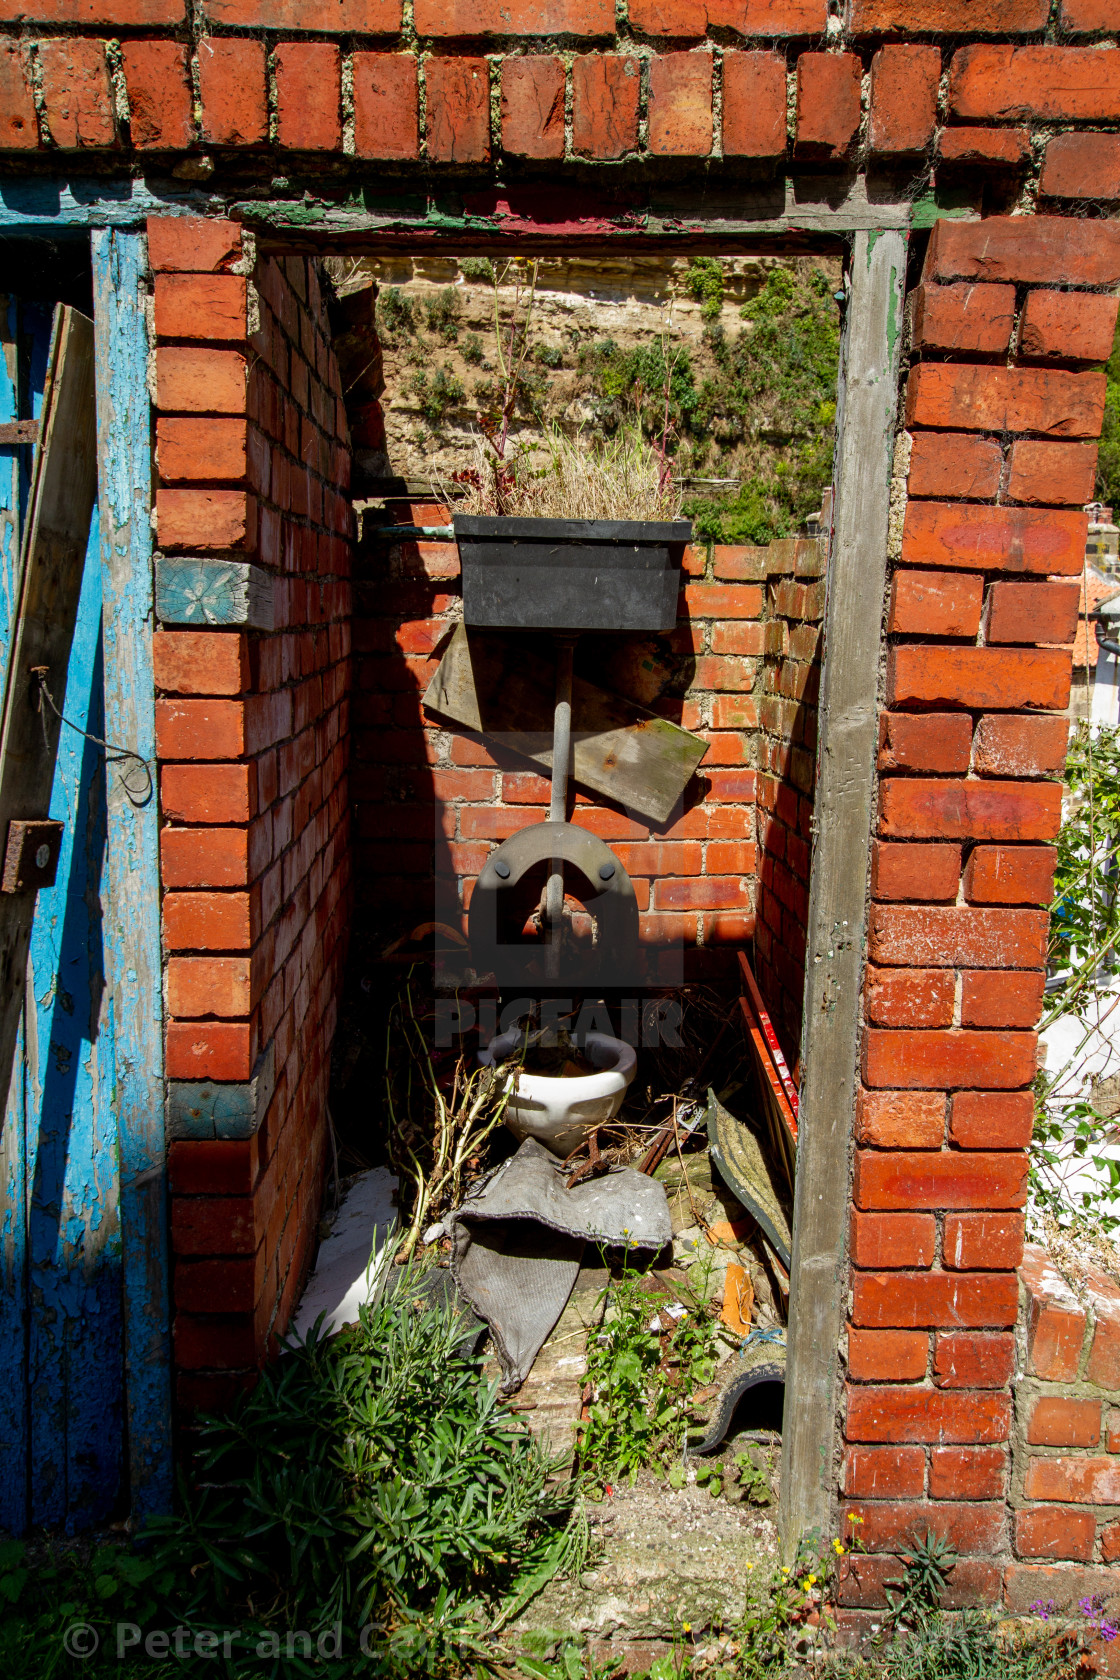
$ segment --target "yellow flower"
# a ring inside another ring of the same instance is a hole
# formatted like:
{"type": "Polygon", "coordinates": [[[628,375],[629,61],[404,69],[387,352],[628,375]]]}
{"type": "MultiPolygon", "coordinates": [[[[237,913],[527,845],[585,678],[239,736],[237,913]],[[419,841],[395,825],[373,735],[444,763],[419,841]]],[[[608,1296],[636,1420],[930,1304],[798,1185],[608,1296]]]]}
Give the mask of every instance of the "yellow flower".
{"type": "Polygon", "coordinates": [[[682,1629],[685,1634],[691,1634],[691,1622],[686,1621],[682,1623],[682,1629]]]}
{"type": "Polygon", "coordinates": [[[846,1555],[847,1549],[838,1538],[833,1540],[833,1548],[837,1556],[841,1556],[846,1555]]]}
{"type": "Polygon", "coordinates": [[[864,1521],[863,1517],[853,1514],[849,1514],[849,1521],[855,1525],[862,1525],[864,1521]]]}
{"type": "Polygon", "coordinates": [[[788,1576],[791,1570],[787,1567],[783,1566],[781,1572],[784,1576],[788,1576]]]}
{"type": "Polygon", "coordinates": [[[811,1587],[816,1584],[818,1577],[814,1574],[810,1574],[807,1578],[805,1583],[807,1587],[811,1587]]]}

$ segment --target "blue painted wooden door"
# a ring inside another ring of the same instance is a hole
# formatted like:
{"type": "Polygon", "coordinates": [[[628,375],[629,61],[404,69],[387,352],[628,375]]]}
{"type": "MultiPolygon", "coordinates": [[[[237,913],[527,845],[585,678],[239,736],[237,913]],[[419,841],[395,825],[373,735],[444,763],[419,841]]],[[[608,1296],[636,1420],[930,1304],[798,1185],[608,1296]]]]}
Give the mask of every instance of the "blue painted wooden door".
{"type": "MultiPolygon", "coordinates": [[[[113,1027],[102,926],[106,864],[106,768],[102,751],[79,731],[103,738],[102,588],[98,523],[94,514],[62,710],[72,726],[62,727],[50,812],[66,825],[55,887],[38,893],[29,961],[24,1015],[0,1150],[0,1528],[18,1535],[31,1525],[83,1529],[111,1516],[122,1498],[124,1397],[118,1143],[113,1108],[113,1027]]],[[[51,305],[0,297],[0,420],[39,416],[52,315],[51,305]]],[[[0,445],[0,681],[6,669],[17,575],[20,519],[26,507],[31,450],[0,445]]]]}

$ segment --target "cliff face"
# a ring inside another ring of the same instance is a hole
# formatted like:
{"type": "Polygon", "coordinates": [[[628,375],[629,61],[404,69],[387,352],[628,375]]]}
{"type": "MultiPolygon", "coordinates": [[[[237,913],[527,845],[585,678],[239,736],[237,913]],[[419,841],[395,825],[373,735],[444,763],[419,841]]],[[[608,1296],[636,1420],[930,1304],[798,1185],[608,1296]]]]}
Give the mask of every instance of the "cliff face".
{"type": "Polygon", "coordinates": [[[545,426],[605,435],[640,418],[647,435],[666,438],[686,484],[690,512],[717,539],[764,542],[800,529],[831,475],[840,313],[832,295],[842,283],[839,259],[579,257],[491,265],[487,259],[388,257],[338,265],[334,279],[341,293],[377,283],[376,317],[384,360],[385,473],[447,483],[474,463],[482,434],[501,411],[508,379],[515,377],[516,395],[508,451],[539,450],[545,426]]]}

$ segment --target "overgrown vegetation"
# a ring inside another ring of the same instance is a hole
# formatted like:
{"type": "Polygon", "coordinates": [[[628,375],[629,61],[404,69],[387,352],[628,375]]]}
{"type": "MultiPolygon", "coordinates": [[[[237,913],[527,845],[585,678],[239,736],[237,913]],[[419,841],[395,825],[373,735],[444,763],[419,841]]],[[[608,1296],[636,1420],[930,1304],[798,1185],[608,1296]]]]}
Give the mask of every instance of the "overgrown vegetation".
{"type": "Polygon", "coordinates": [[[1120,1191],[1120,1164],[1106,1152],[1107,1135],[1116,1121],[1100,1113],[1086,1094],[1082,1052],[1102,1035],[1113,1038],[1120,995],[1112,987],[1120,962],[1120,894],[1117,889],[1120,858],[1120,729],[1104,729],[1081,722],[1072,735],[1066,767],[1067,813],[1059,835],[1048,963],[1052,978],[1041,1028],[1043,1032],[1060,1016],[1076,1016],[1085,1028],[1079,1048],[1063,1064],[1040,1073],[1036,1081],[1036,1116],[1032,1153],[1032,1192],[1035,1203],[1063,1225],[1079,1216],[1110,1232],[1120,1227],[1113,1200],[1120,1191]],[[1067,1182],[1078,1174],[1079,1189],[1072,1194],[1067,1182]]]}
{"type": "Polygon", "coordinates": [[[684,1481],[679,1472],[695,1390],[709,1381],[715,1367],[716,1317],[705,1298],[706,1280],[689,1288],[687,1301],[648,1274],[640,1274],[627,1267],[606,1291],[606,1313],[601,1331],[589,1337],[587,1379],[591,1409],[579,1443],[581,1464],[593,1483],[600,1485],[628,1476],[634,1482],[643,1467],[657,1466],[679,1484],[684,1481]]]}

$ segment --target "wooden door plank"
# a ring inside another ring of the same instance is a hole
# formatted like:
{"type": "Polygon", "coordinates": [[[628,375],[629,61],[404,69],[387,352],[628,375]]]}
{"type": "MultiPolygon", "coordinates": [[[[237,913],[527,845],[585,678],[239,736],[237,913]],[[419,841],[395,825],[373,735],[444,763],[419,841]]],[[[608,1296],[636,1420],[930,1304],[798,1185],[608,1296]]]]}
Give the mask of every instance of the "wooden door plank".
{"type": "MultiPolygon", "coordinates": [[[[105,910],[105,947],[114,1025],[114,1110],[118,1125],[129,1464],[132,1510],[136,1517],[167,1511],[172,1503],[170,1315],[157,801],[154,788],[134,803],[118,775],[108,781],[108,900],[105,910]]],[[[148,343],[145,310],[148,274],[144,235],[121,229],[101,229],[92,238],[96,336],[97,415],[104,638],[105,735],[155,764],[155,712],[152,637],[154,603],[151,528],[151,418],[147,379],[148,343]]]]}
{"type": "Polygon", "coordinates": [[[876,765],[880,630],[886,582],[890,482],[897,401],[907,236],[890,229],[854,235],[839,410],[834,531],[828,565],[815,814],[817,833],[811,865],[787,1375],[785,1394],[780,1522],[787,1553],[808,1533],[833,1534],[833,1505],[838,1482],[837,1397],[840,1334],[847,1281],[845,1261],[850,1177],[849,1155],[857,1085],[859,1020],[876,765]]]}
{"type": "MultiPolygon", "coordinates": [[[[93,323],[65,304],[57,309],[43,407],[42,440],[38,450],[21,553],[18,604],[0,728],[0,844],[4,844],[12,818],[45,818],[48,814],[60,723],[55,711],[40,706],[34,668],[45,668],[56,703],[61,706],[97,480],[93,372],[93,323]]],[[[35,897],[30,891],[0,895],[0,1098],[6,1099],[22,1001],[35,897]]]]}
{"type": "MultiPolygon", "coordinates": [[[[550,769],[555,685],[555,655],[550,638],[536,638],[530,652],[523,637],[471,632],[457,625],[440,665],[424,696],[423,705],[550,769]]],[[[668,720],[576,677],[572,689],[572,775],[578,783],[659,824],[669,822],[707,749],[707,743],[668,720]]]]}

